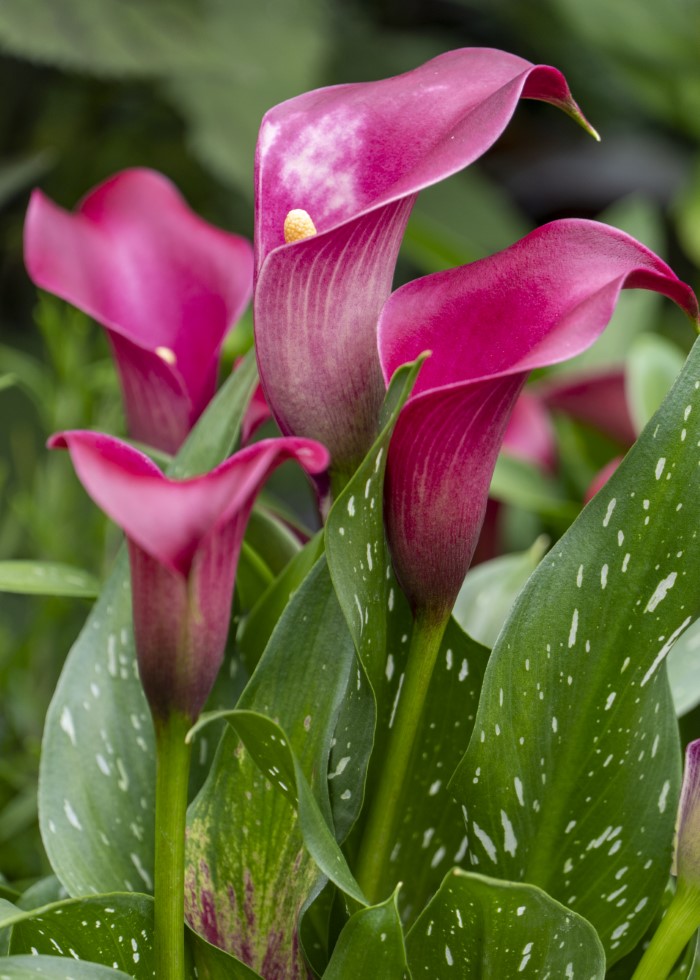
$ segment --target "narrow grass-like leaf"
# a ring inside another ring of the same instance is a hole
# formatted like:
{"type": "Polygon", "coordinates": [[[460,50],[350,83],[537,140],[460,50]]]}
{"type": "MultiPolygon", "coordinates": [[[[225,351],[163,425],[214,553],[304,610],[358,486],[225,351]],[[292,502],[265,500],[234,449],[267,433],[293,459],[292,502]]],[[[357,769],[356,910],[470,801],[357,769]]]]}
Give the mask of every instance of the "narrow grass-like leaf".
{"type": "Polygon", "coordinates": [[[253,669],[260,659],[275,626],[287,605],[292,594],[301,584],[323,551],[323,536],[319,534],[313,538],[307,544],[292,560],[258,600],[243,621],[238,633],[237,641],[249,670],[253,669]]]}
{"type": "MultiPolygon", "coordinates": [[[[231,729],[224,734],[207,782],[189,810],[186,886],[187,917],[192,927],[209,941],[229,951],[265,976],[293,976],[304,969],[297,936],[298,921],[303,909],[319,890],[325,878],[305,848],[297,814],[271,780],[264,775],[231,729]]],[[[293,597],[273,633],[269,645],[240,700],[239,709],[270,717],[280,726],[310,786],[323,818],[329,822],[328,775],[330,743],[348,684],[354,681],[358,668],[352,640],[332,586],[326,563],[321,559],[293,597]]],[[[351,766],[354,747],[349,748],[344,765],[351,766]]]]}
{"type": "Polygon", "coordinates": [[[406,940],[409,964],[413,980],[454,977],[463,980],[503,980],[514,977],[532,980],[602,980],[605,974],[605,953],[594,929],[585,919],[565,908],[537,887],[497,880],[455,869],[446,876],[439,890],[411,929],[406,940]]]}
{"type": "MultiPolygon", "coordinates": [[[[72,896],[117,891],[151,891],[153,876],[153,824],[155,767],[152,722],[138,676],[133,643],[128,565],[123,551],[67,659],[47,715],[42,746],[39,792],[39,812],[42,837],[53,870],[72,896]]],[[[225,458],[236,443],[247,401],[257,378],[252,355],[226,382],[188,438],[170,471],[181,478],[212,467],[225,458]]]]}
{"type": "Polygon", "coordinates": [[[368,904],[348,867],[345,858],[317,804],[307,780],[283,729],[272,720],[255,712],[235,709],[202,716],[189,734],[189,739],[211,721],[226,719],[236,731],[260,771],[289,801],[298,812],[300,829],[307,849],[322,872],[347,895],[363,905],[368,904]]]}
{"type": "Polygon", "coordinates": [[[69,565],[53,562],[48,562],[17,560],[0,561],[0,591],[23,594],[46,595],[87,598],[95,598],[99,592],[100,585],[97,579],[90,573],[69,565]]]}
{"type": "Polygon", "coordinates": [[[352,978],[370,977],[374,980],[405,980],[409,977],[403,931],[398,911],[396,893],[383,903],[360,910],[351,917],[341,932],[329,963],[323,975],[324,980],[348,980],[352,978]]]}
{"type": "Polygon", "coordinates": [[[700,415],[700,344],[698,340],[676,385],[616,473],[537,569],[523,590],[491,656],[470,747],[453,781],[453,789],[468,813],[472,864],[501,877],[535,883],[585,917],[597,928],[612,964],[640,940],[660,900],[669,872],[680,771],[678,734],[663,661],[673,643],[697,615],[700,605],[700,496],[697,492],[700,415]]]}

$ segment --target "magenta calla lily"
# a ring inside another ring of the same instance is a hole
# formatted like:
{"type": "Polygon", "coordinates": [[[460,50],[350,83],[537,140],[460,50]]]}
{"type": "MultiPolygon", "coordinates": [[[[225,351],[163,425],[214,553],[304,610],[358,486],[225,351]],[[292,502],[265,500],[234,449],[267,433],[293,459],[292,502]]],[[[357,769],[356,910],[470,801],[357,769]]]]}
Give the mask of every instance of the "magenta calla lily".
{"type": "Polygon", "coordinates": [[[562,75],[553,67],[537,66],[513,55],[491,49],[464,49],[443,54],[407,74],[375,82],[336,86],[304,94],[269,110],[263,121],[256,154],[256,255],[255,330],[260,373],[267,399],[282,431],[319,439],[330,449],[335,470],[349,474],[364,456],[374,435],[384,390],[376,346],[376,319],[391,289],[395,264],[404,229],[418,191],[464,168],[487,150],[504,130],[521,97],[544,100],[564,109],[587,127],[562,75]]]}
{"type": "Polygon", "coordinates": [[[385,495],[387,530],[396,572],[414,608],[442,620],[449,611],[470,563],[484,514],[492,472],[510,414],[530,370],[566,359],[588,347],[608,323],[622,288],[645,288],[665,294],[697,321],[698,307],[694,294],[663,261],[631,237],[608,226],[585,220],[563,220],[543,226],[501,253],[463,267],[416,280],[396,291],[385,305],[379,324],[379,349],[386,383],[398,367],[427,350],[433,352],[421,369],[414,392],[401,413],[389,449],[385,495]]]}
{"type": "Polygon", "coordinates": [[[141,452],[110,436],[81,430],[59,433],[48,440],[51,448],[68,448],[80,481],[94,501],[124,530],[129,544],[135,636],[140,675],[151,709],[158,718],[176,710],[195,720],[209,694],[221,664],[228,631],[235,572],[245,527],[256,496],[271,471],[287,459],[296,459],[310,475],[327,468],[329,456],[323,447],[309,440],[292,438],[264,440],[242,450],[205,475],[183,481],[171,481],[141,452]]]}
{"type": "Polygon", "coordinates": [[[686,748],[685,765],[676,829],[676,839],[673,872],[679,878],[696,888],[700,888],[700,739],[690,742],[686,748]]]}
{"type": "Polygon", "coordinates": [[[73,213],[66,212],[37,190],[32,195],[25,226],[25,263],[35,284],[80,308],[106,328],[121,380],[130,436],[168,452],[176,451],[214,393],[220,349],[227,332],[242,313],[252,294],[252,249],[249,241],[211,226],[192,212],[170,181],[154,171],[134,169],[117,174],[90,192],[73,213]]]}

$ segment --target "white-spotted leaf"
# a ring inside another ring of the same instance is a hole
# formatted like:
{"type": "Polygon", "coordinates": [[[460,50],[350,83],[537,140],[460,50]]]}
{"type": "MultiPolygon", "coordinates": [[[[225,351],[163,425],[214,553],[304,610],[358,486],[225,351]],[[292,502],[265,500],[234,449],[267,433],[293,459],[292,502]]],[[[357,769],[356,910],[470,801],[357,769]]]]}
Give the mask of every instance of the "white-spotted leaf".
{"type": "Polygon", "coordinates": [[[680,769],[678,734],[663,661],[670,648],[697,615],[700,605],[700,494],[697,489],[700,436],[700,344],[698,340],[676,385],[616,473],[536,570],[519,597],[490,658],[471,744],[451,785],[467,816],[471,863],[482,872],[537,885],[587,919],[598,929],[611,964],[637,945],[658,905],[669,874],[680,769]]]}
{"type": "Polygon", "coordinates": [[[517,977],[526,980],[602,980],[605,974],[605,954],[594,928],[580,916],[563,907],[540,889],[533,886],[502,881],[455,870],[446,876],[439,890],[409,932],[406,943],[412,980],[448,980],[452,977],[462,980],[504,980],[517,977]]]}

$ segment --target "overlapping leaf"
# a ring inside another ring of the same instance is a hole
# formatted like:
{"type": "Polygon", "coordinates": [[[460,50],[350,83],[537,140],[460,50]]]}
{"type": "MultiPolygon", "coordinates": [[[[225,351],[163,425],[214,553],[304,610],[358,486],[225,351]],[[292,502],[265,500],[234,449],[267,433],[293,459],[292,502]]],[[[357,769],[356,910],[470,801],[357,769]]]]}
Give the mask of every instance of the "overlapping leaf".
{"type": "Polygon", "coordinates": [[[471,862],[482,871],[536,884],[592,922],[603,940],[610,963],[624,955],[642,936],[659,902],[669,871],[680,766],[678,736],[663,661],[674,641],[697,615],[700,604],[700,497],[697,492],[700,419],[700,345],[698,341],[673,391],[620,468],[537,570],[521,594],[491,657],[470,747],[452,785],[468,813],[471,862]]]}
{"type": "Polygon", "coordinates": [[[351,977],[371,977],[375,980],[404,980],[409,976],[402,928],[397,905],[396,895],[392,895],[386,902],[360,910],[351,917],[340,934],[329,964],[323,974],[324,980],[346,980],[351,977]]]}
{"type": "MultiPolygon", "coordinates": [[[[296,931],[301,911],[323,884],[323,876],[305,848],[297,814],[273,780],[283,772],[279,759],[267,767],[281,771],[263,773],[231,729],[224,735],[206,785],[190,808],[188,820],[188,868],[186,876],[187,916],[194,929],[210,941],[232,952],[264,975],[295,975],[302,962],[296,931]]],[[[321,559],[291,600],[238,706],[252,719],[258,761],[270,750],[267,716],[278,723],[312,791],[323,818],[331,824],[327,780],[330,746],[342,700],[357,671],[353,644],[330,581],[325,561],[321,559]]],[[[351,765],[354,746],[349,746],[343,766],[351,765]]]]}
{"type": "Polygon", "coordinates": [[[456,977],[466,980],[500,980],[522,976],[523,980],[601,980],[605,973],[605,955],[599,939],[590,924],[552,899],[540,889],[532,886],[500,881],[455,870],[446,877],[439,890],[408,934],[406,943],[413,980],[456,977]]]}

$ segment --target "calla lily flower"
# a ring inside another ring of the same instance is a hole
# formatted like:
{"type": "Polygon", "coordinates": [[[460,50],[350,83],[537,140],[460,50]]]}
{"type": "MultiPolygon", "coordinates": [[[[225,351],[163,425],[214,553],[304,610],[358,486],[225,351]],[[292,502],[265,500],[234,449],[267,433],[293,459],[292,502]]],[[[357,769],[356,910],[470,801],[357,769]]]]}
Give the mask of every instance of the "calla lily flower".
{"type": "Polygon", "coordinates": [[[416,280],[395,292],[384,306],[379,324],[379,350],[386,383],[397,368],[427,350],[433,352],[421,368],[412,396],[401,411],[389,448],[385,494],[387,532],[397,575],[414,608],[442,621],[449,612],[468,568],[482,522],[492,473],[510,414],[530,371],[568,358],[588,347],[605,327],[623,288],[645,288],[667,295],[697,322],[699,309],[694,294],[661,259],[623,232],[591,221],[565,220],[545,225],[501,253],[463,267],[416,280]]]}
{"type": "Polygon", "coordinates": [[[485,152],[501,134],[522,97],[546,101],[565,110],[589,130],[560,72],[493,49],[463,49],[444,54],[405,74],[376,82],[342,85],[303,94],[271,109],[263,119],[256,154],[256,249],[255,330],[260,374],[266,397],[282,431],[318,439],[330,449],[335,472],[349,475],[361,460],[372,442],[385,389],[376,349],[376,319],[391,290],[394,269],[405,226],[418,191],[464,168],[485,152]]]}
{"type": "Polygon", "coordinates": [[[80,481],[94,501],[125,531],[129,547],[136,651],[142,683],[154,717],[163,718],[176,711],[194,720],[201,711],[221,665],[228,631],[235,572],[245,527],[256,496],[270,472],[287,459],[296,459],[309,474],[316,474],[328,466],[328,452],[318,444],[304,439],[288,438],[263,440],[233,455],[208,474],[183,481],[170,481],[146,455],[115,438],[90,431],[68,431],[52,436],[48,447],[68,449],[80,481]]]}
{"type": "Polygon", "coordinates": [[[211,226],[191,211],[170,181],[154,171],[134,169],[117,174],[90,192],[72,213],[66,212],[37,190],[32,194],[25,225],[25,263],[34,284],[70,302],[106,327],[120,377],[130,436],[170,453],[176,451],[214,393],[220,349],[226,333],[243,312],[252,292],[252,250],[249,241],[211,226]]]}
{"type": "Polygon", "coordinates": [[[700,739],[688,744],[685,757],[685,767],[677,820],[673,873],[696,889],[700,888],[700,739]]]}

